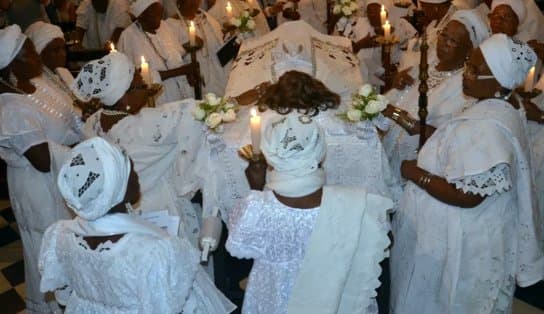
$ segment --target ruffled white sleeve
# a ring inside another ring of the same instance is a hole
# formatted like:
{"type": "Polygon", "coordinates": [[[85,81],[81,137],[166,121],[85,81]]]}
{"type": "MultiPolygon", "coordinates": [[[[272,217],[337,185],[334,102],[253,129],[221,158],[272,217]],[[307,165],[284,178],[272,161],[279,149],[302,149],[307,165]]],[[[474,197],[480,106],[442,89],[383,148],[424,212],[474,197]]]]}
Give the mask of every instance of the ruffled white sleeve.
{"type": "Polygon", "coordinates": [[[58,248],[57,248],[59,237],[66,231],[62,226],[62,220],[48,227],[43,237],[39,258],[39,262],[38,266],[41,274],[40,291],[43,292],[53,291],[65,287],[69,282],[58,255],[58,248]]]}
{"type": "Polygon", "coordinates": [[[476,195],[487,196],[508,191],[512,187],[512,183],[509,164],[502,163],[482,173],[465,177],[451,181],[451,183],[455,184],[456,188],[461,190],[466,193],[471,193],[476,195]]]}
{"type": "Polygon", "coordinates": [[[229,235],[226,244],[226,249],[234,256],[240,258],[260,258],[264,253],[264,238],[259,228],[261,225],[261,215],[264,204],[264,193],[259,191],[251,191],[249,195],[233,210],[229,216],[228,227],[229,235]]]}
{"type": "Polygon", "coordinates": [[[47,141],[46,135],[42,127],[42,124],[38,112],[34,112],[25,108],[17,108],[17,106],[10,104],[0,110],[0,138],[4,138],[9,141],[9,145],[18,155],[22,155],[31,147],[47,141]]]}

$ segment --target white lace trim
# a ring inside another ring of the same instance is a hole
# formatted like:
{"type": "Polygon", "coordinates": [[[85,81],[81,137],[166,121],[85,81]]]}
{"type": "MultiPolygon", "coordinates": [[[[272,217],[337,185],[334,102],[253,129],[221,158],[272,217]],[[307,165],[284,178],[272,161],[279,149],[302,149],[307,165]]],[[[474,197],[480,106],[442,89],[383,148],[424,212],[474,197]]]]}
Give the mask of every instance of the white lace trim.
{"type": "Polygon", "coordinates": [[[510,174],[510,168],[507,164],[503,163],[493,167],[487,171],[480,174],[468,176],[449,182],[455,184],[456,188],[461,190],[466,193],[469,192],[473,194],[478,194],[482,196],[489,196],[496,193],[499,194],[508,191],[512,186],[512,182],[510,174]]]}

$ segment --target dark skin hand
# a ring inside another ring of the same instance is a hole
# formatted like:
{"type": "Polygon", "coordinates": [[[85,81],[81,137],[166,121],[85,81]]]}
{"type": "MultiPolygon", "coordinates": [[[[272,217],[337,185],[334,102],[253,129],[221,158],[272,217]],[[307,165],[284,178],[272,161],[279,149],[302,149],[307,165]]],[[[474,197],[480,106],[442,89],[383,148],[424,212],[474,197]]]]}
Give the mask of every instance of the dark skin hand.
{"type": "Polygon", "coordinates": [[[415,79],[410,76],[409,73],[412,68],[413,67],[409,67],[409,68],[403,70],[396,73],[393,79],[393,83],[392,84],[393,88],[400,90],[402,90],[407,87],[411,86],[415,83],[415,79]]]}
{"type": "Polygon", "coordinates": [[[525,109],[527,119],[531,121],[534,121],[541,124],[544,123],[544,111],[540,110],[537,105],[533,103],[530,99],[524,99],[522,103],[525,109]]]}
{"type": "MultiPolygon", "coordinates": [[[[250,159],[248,166],[245,171],[246,177],[252,190],[258,190],[262,191],[266,182],[266,171],[268,166],[264,158],[261,158],[255,161],[250,159]]],[[[280,195],[274,192],[275,197],[283,204],[291,208],[308,209],[317,207],[321,205],[322,193],[323,191],[321,187],[320,189],[308,195],[294,198],[280,195]]]]}
{"type": "Polygon", "coordinates": [[[377,36],[372,36],[369,32],[365,37],[356,42],[352,42],[352,48],[354,53],[358,53],[361,49],[371,48],[373,47],[377,47],[380,45],[376,41],[377,36]]]}
{"type": "MultiPolygon", "coordinates": [[[[399,114],[401,119],[412,122],[414,126],[413,128],[408,128],[401,124],[398,124],[405,129],[408,134],[412,136],[415,135],[420,134],[420,128],[419,121],[415,120],[409,113],[401,109],[399,114]]],[[[385,116],[393,120],[394,116],[393,114],[396,110],[400,110],[398,108],[390,104],[388,104],[386,108],[382,113],[385,116]]],[[[431,125],[426,124],[426,138],[429,138],[434,132],[437,129],[431,125]]]]}
{"type": "Polygon", "coordinates": [[[236,101],[241,105],[248,105],[253,103],[259,100],[260,96],[260,95],[264,94],[264,92],[269,85],[270,87],[271,83],[269,82],[264,82],[247,91],[235,97],[236,101]]]}

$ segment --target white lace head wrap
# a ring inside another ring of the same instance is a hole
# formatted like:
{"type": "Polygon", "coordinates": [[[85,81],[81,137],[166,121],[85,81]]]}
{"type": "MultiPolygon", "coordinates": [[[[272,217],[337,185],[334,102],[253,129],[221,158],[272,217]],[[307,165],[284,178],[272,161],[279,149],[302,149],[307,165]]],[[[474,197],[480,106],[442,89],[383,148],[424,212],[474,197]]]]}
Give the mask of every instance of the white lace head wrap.
{"type": "Polygon", "coordinates": [[[158,0],[134,0],[130,1],[130,13],[136,18],[140,16],[148,7],[157,2],[160,3],[160,1],[158,0]]]}
{"type": "Polygon", "coordinates": [[[523,22],[526,16],[526,8],[525,4],[523,0],[493,0],[491,6],[491,11],[492,11],[498,6],[502,5],[506,5],[510,6],[517,16],[519,24],[520,26],[523,22]]]}
{"type": "Polygon", "coordinates": [[[511,90],[523,83],[531,67],[535,65],[537,57],[533,50],[526,44],[511,38],[504,34],[495,34],[481,44],[480,48],[486,62],[494,76],[501,85],[503,87],[511,90]]]}
{"type": "Polygon", "coordinates": [[[17,25],[12,25],[0,30],[0,69],[7,67],[14,59],[21,49],[27,37],[22,33],[20,27],[17,25]]]}
{"type": "Polygon", "coordinates": [[[476,8],[471,10],[458,10],[452,15],[451,20],[455,20],[463,24],[468,32],[472,43],[473,47],[477,47],[485,40],[491,36],[491,31],[489,27],[486,18],[485,20],[476,8]]]}
{"type": "Polygon", "coordinates": [[[86,64],[82,69],[72,84],[71,89],[78,98],[83,101],[88,101],[93,98],[97,98],[106,106],[113,106],[126,92],[129,88],[133,79],[135,68],[132,62],[123,54],[119,52],[112,52],[101,59],[92,61],[86,64]]]}
{"type": "Polygon", "coordinates": [[[47,45],[52,41],[57,38],[64,39],[64,35],[60,27],[52,24],[46,23],[42,21],[38,21],[30,25],[25,32],[25,33],[33,42],[37,52],[40,54],[47,45]]]}
{"type": "Polygon", "coordinates": [[[310,194],[323,186],[325,181],[324,170],[318,167],[325,155],[326,149],[325,136],[317,123],[307,116],[303,116],[297,113],[292,113],[266,125],[263,134],[261,149],[267,161],[274,169],[267,174],[267,187],[283,196],[292,197],[300,197],[310,194]]]}
{"type": "Polygon", "coordinates": [[[61,193],[70,208],[74,210],[77,215],[86,220],[94,220],[106,214],[111,208],[120,203],[124,199],[131,169],[130,160],[116,147],[99,137],[94,137],[79,144],[72,149],[71,158],[67,160],[61,168],[58,177],[57,183],[61,193]]]}

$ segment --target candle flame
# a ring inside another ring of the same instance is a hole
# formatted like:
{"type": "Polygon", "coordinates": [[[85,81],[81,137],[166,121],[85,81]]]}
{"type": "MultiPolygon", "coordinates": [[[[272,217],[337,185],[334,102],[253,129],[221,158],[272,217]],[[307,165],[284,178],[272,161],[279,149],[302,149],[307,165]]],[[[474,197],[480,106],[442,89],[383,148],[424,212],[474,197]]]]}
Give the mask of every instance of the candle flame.
{"type": "Polygon", "coordinates": [[[385,6],[383,5],[382,4],[381,11],[385,11],[385,6]]]}
{"type": "Polygon", "coordinates": [[[141,63],[143,63],[141,64],[146,63],[145,57],[143,56],[141,56],[141,63]]]}
{"type": "Polygon", "coordinates": [[[252,108],[250,112],[252,117],[256,117],[257,116],[257,112],[255,108],[252,108]]]}
{"type": "Polygon", "coordinates": [[[116,51],[115,47],[113,43],[110,43],[110,52],[116,52],[116,51]]]}
{"type": "Polygon", "coordinates": [[[230,2],[231,1],[228,1],[226,6],[227,10],[231,9],[232,8],[230,2]]]}
{"type": "Polygon", "coordinates": [[[194,25],[194,22],[192,21],[190,21],[190,27],[192,28],[196,27],[194,25]]]}
{"type": "Polygon", "coordinates": [[[387,19],[384,25],[390,25],[388,20],[387,19]]]}

